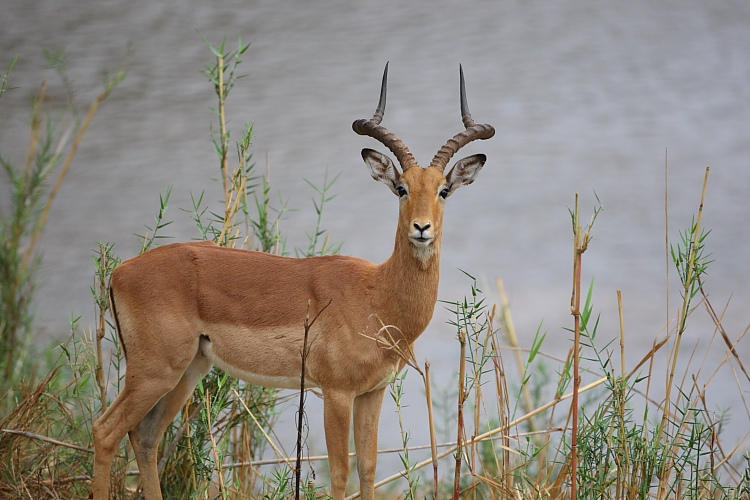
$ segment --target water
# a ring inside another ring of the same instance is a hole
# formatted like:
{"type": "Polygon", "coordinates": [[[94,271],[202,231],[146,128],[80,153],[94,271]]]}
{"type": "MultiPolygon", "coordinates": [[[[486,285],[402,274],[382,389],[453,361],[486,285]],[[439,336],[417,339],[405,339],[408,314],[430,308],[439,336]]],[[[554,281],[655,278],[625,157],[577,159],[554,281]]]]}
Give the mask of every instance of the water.
{"type": "MultiPolygon", "coordinates": [[[[43,78],[51,78],[50,101],[63,103],[64,95],[51,71],[44,71],[41,47],[65,47],[81,105],[86,107],[100,89],[102,69],[115,70],[131,41],[135,49],[127,79],[101,108],[54,207],[42,245],[45,253],[39,297],[40,336],[66,338],[71,314],[92,318],[92,252],[98,241],[114,242],[123,258],[136,254],[139,235],[158,209],[158,196],[173,184],[169,233],[181,241],[198,236],[188,215],[177,209],[190,207],[190,194],[205,191],[209,200],[219,199],[216,164],[208,134],[214,90],[197,71],[211,61],[200,34],[217,44],[225,34],[233,44],[238,36],[253,43],[241,68],[247,75],[229,97],[230,126],[237,137],[246,121],[256,124],[255,158],[261,168],[269,163],[273,186],[294,209],[281,224],[291,246],[303,244],[314,223],[310,189],[302,178],[321,183],[325,174],[341,174],[334,189],[339,195],[327,208],[324,223],[347,253],[380,262],[392,251],[397,205],[390,191],[370,179],[359,157],[361,147],[385,148],[350,131],[351,121],[373,114],[383,65],[390,60],[388,109],[383,124],[401,137],[424,166],[447,138],[462,129],[458,107],[458,63],[465,67],[469,102],[476,121],[496,126],[495,139],[471,143],[458,157],[482,151],[490,158],[476,183],[452,196],[447,206],[441,298],[453,301],[468,293],[470,282],[459,269],[472,273],[494,301],[496,277],[504,279],[523,344],[528,346],[540,323],[549,336],[545,350],[564,358],[569,345],[572,236],[568,212],[578,191],[586,220],[599,198],[604,206],[584,261],[584,282],[596,278],[595,309],[601,312],[601,337],[610,338],[618,333],[616,290],[623,290],[629,362],[641,357],[678,307],[677,277],[671,272],[671,311],[666,312],[667,282],[664,221],[665,158],[668,147],[670,235],[673,243],[697,211],[705,167],[712,166],[704,217],[713,259],[705,284],[715,307],[721,310],[731,298],[724,324],[731,338],[736,340],[749,323],[750,173],[750,57],[750,5],[740,1],[709,4],[700,1],[630,2],[600,6],[597,2],[551,5],[545,2],[478,2],[459,8],[455,2],[381,2],[365,4],[330,0],[292,5],[269,0],[244,2],[9,0],[0,18],[1,64],[23,54],[10,83],[21,87],[0,100],[0,145],[7,160],[23,160],[31,98],[43,78]]],[[[455,370],[456,335],[444,322],[449,316],[439,307],[434,323],[417,346],[417,354],[447,376],[455,370]]],[[[727,370],[716,382],[728,390],[710,392],[709,406],[733,407],[735,429],[749,425],[733,375],[727,370]]],[[[705,348],[714,328],[697,315],[684,340],[684,352],[708,351],[710,367],[724,359],[722,350],[705,348]]],[[[739,354],[749,360],[750,343],[739,343],[739,354]]],[[[382,437],[388,446],[397,437],[382,437]]]]}

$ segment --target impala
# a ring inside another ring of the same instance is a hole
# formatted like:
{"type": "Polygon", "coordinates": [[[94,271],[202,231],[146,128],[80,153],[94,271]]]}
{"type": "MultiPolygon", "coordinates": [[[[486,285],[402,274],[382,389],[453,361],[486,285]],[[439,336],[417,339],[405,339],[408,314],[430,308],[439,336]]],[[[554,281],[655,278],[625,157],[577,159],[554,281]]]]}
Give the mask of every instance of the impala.
{"type": "Polygon", "coordinates": [[[305,316],[322,312],[310,330],[305,376],[307,387],[317,387],[323,392],[325,440],[328,452],[333,498],[344,499],[349,472],[349,441],[352,418],[361,496],[366,500],[374,498],[379,416],[387,384],[404,365],[404,358],[375,339],[385,324],[398,341],[410,347],[431,322],[437,298],[445,200],[458,188],[472,183],[487,159],[483,154],[473,155],[458,161],[446,176],[443,172],[452,156],[470,141],[493,137],[494,127],[473,122],[466,101],[463,72],[460,81],[461,112],[465,130],[446,142],[426,169],[420,167],[403,142],[381,125],[386,103],[387,64],[374,117],[353,122],[354,132],[377,139],[397,157],[401,172],[388,156],[367,148],[361,154],[374,179],[386,184],[399,199],[399,215],[393,255],[380,266],[362,259],[339,255],[298,259],[245,250],[220,247],[211,242],[178,243],[156,248],[121,264],[112,275],[110,293],[113,314],[127,359],[125,387],[105,413],[94,424],[95,462],[92,498],[102,500],[108,497],[111,467],[115,452],[128,433],[141,475],[143,494],[147,500],[162,500],[157,467],[157,450],[164,431],[186,402],[200,380],[214,365],[247,382],[271,387],[300,389],[305,316]]]}

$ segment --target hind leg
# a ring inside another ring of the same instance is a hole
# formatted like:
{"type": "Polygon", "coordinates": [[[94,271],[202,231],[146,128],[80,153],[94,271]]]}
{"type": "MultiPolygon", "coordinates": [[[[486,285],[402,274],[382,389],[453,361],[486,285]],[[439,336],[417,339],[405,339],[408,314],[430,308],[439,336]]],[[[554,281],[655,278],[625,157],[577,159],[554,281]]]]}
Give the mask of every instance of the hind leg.
{"type": "Polygon", "coordinates": [[[116,452],[124,436],[139,423],[178,380],[173,381],[161,379],[153,380],[133,378],[127,379],[123,390],[104,414],[95,422],[93,427],[95,454],[93,489],[93,500],[107,500],[109,496],[110,475],[112,463],[116,452]]]}
{"type": "MultiPolygon", "coordinates": [[[[197,338],[189,338],[167,350],[150,339],[139,342],[138,337],[125,335],[126,330],[122,330],[124,342],[130,353],[127,359],[127,364],[124,388],[106,412],[93,425],[95,456],[93,487],[93,500],[107,500],[109,495],[110,476],[113,459],[125,435],[139,425],[166,394],[178,386],[188,368],[193,366],[196,357],[200,357],[197,338]]],[[[153,328],[158,331],[168,331],[168,328],[153,328]]],[[[172,407],[167,403],[166,408],[172,407]]],[[[162,498],[160,494],[155,498],[162,498]]]]}
{"type": "Polygon", "coordinates": [[[148,500],[162,500],[158,471],[157,456],[159,444],[166,429],[188,400],[201,378],[206,375],[212,366],[209,360],[202,355],[198,353],[189,366],[176,386],[159,400],[157,404],[151,410],[129,433],[131,444],[134,450],[140,473],[144,497],[148,500]]]}

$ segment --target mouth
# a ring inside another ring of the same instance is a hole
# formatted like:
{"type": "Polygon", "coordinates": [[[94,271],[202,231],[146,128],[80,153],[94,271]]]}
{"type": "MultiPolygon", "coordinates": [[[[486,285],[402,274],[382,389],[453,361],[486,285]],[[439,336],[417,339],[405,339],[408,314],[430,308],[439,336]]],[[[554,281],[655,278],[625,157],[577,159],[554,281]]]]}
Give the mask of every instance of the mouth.
{"type": "Polygon", "coordinates": [[[433,236],[418,235],[420,236],[409,236],[413,244],[418,247],[426,247],[430,245],[433,241],[433,236]]]}

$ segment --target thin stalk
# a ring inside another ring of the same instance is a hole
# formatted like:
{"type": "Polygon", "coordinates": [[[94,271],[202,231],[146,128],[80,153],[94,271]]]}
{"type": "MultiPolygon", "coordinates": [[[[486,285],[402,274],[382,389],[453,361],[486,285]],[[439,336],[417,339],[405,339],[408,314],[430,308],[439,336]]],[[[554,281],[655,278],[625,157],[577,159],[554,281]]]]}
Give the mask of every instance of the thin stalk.
{"type": "Polygon", "coordinates": [[[300,387],[298,416],[297,429],[296,457],[295,476],[295,499],[299,500],[300,496],[301,480],[302,447],[303,433],[304,411],[305,398],[306,380],[305,374],[308,349],[308,338],[310,326],[309,322],[310,318],[310,308],[311,300],[308,301],[307,313],[304,322],[304,330],[303,347],[301,355],[301,364],[300,387]]]}
{"type": "Polygon", "coordinates": [[[579,196],[576,192],[575,203],[575,210],[571,213],[573,221],[574,241],[573,286],[571,301],[571,312],[574,318],[573,380],[572,417],[571,462],[571,500],[577,500],[578,437],[579,429],[579,395],[581,378],[580,377],[580,348],[581,326],[581,281],[582,255],[587,250],[591,237],[591,231],[595,220],[602,207],[596,208],[590,222],[586,228],[582,227],[579,222],[579,196]]]}
{"type": "Polygon", "coordinates": [[[304,322],[304,333],[303,348],[301,354],[301,364],[300,387],[297,429],[296,458],[295,471],[295,499],[299,500],[301,488],[301,473],[302,451],[303,430],[306,383],[306,363],[309,353],[310,345],[308,342],[310,329],[327,307],[332,303],[333,299],[331,299],[315,316],[310,322],[310,312],[311,300],[308,301],[307,313],[304,322]]]}
{"type": "Polygon", "coordinates": [[[424,380],[427,403],[430,434],[430,444],[433,467],[434,495],[434,500],[439,500],[439,485],[438,470],[437,447],[434,420],[430,374],[430,366],[429,362],[425,361],[425,368],[424,372],[425,376],[424,380]]]}
{"type": "Polygon", "coordinates": [[[106,323],[107,306],[108,302],[104,299],[108,296],[108,291],[106,275],[106,270],[109,266],[108,259],[109,259],[105,245],[99,244],[99,269],[104,272],[98,277],[99,287],[97,305],[99,312],[98,325],[96,333],[96,350],[97,362],[95,370],[96,381],[100,392],[101,405],[100,416],[107,410],[107,394],[104,376],[104,367],[102,343],[106,333],[107,321],[106,323]]]}
{"type": "Polygon", "coordinates": [[[665,222],[665,256],[666,288],[666,325],[670,323],[670,273],[671,269],[670,260],[669,218],[669,178],[668,149],[665,149],[665,187],[664,200],[665,222]]]}
{"type": "Polygon", "coordinates": [[[11,429],[0,429],[0,432],[10,434],[26,437],[27,438],[42,441],[57,446],[65,447],[86,453],[93,454],[94,450],[92,449],[61,441],[56,439],[30,432],[26,431],[11,429]]]}
{"type": "Polygon", "coordinates": [[[277,455],[278,457],[282,458],[287,465],[292,469],[293,465],[291,459],[287,458],[287,454],[278,446],[276,444],[268,433],[252,412],[242,397],[236,389],[232,387],[232,390],[243,407],[245,412],[250,416],[253,422],[277,455]]]}
{"type": "MultiPolygon", "coordinates": [[[[291,464],[294,457],[280,457],[273,459],[267,459],[239,462],[225,463],[224,468],[236,468],[252,466],[258,466],[282,464],[291,464]]],[[[417,445],[405,447],[401,446],[397,448],[377,449],[378,455],[385,454],[402,453],[406,450],[410,452],[430,449],[431,445],[417,445]]],[[[529,437],[539,433],[563,432],[566,429],[560,428],[554,428],[534,433],[519,433],[517,437],[529,437]]],[[[329,459],[328,455],[303,456],[302,461],[306,462],[325,461],[329,459]]],[[[504,440],[504,436],[498,437],[494,435],[480,439],[475,439],[475,442],[504,440]]],[[[455,451],[456,442],[437,443],[436,448],[450,448],[455,451]]],[[[347,454],[351,458],[356,458],[356,452],[352,451],[347,454]]],[[[422,467],[431,464],[431,460],[427,460],[422,467]]],[[[128,472],[127,475],[137,475],[137,472],[128,472]]],[[[444,458],[445,454],[436,456],[439,459],[444,458]]]]}
{"type": "Polygon", "coordinates": [[[24,264],[24,269],[28,266],[33,250],[44,227],[52,205],[76,155],[81,142],[88,129],[89,126],[100,105],[109,95],[112,89],[108,87],[105,91],[98,95],[92,104],[86,117],[80,129],[74,139],[71,149],[61,170],[53,189],[51,190],[45,206],[34,230],[31,241],[27,249],[24,264]]]}
{"type": "Polygon", "coordinates": [[[226,122],[225,105],[226,97],[225,93],[224,76],[225,71],[223,54],[217,57],[217,68],[219,81],[218,90],[221,146],[221,167],[227,210],[229,210],[230,200],[229,176],[228,165],[228,140],[226,122]]]}
{"type": "MultiPolygon", "coordinates": [[[[223,246],[234,247],[236,238],[232,236],[231,232],[235,226],[236,217],[241,208],[241,206],[245,193],[247,177],[242,175],[238,188],[225,192],[226,200],[225,216],[224,218],[222,230],[218,238],[219,244],[223,246]]],[[[242,171],[238,170],[237,175],[241,175],[242,171]]]]}
{"type": "Polygon", "coordinates": [[[691,296],[691,289],[693,285],[693,276],[695,265],[696,254],[700,237],[703,210],[710,171],[710,167],[706,167],[701,199],[694,232],[692,247],[688,259],[682,306],[678,320],[677,338],[673,353],[671,367],[668,377],[662,422],[658,433],[658,437],[657,441],[660,441],[669,419],[671,399],[671,394],[683,333],[685,331],[691,296]]]}
{"type": "MultiPolygon", "coordinates": [[[[505,375],[505,371],[498,340],[496,335],[492,336],[493,349],[496,354],[493,358],[497,396],[498,398],[498,411],[501,427],[506,427],[509,421],[510,406],[505,375]]],[[[504,485],[506,492],[511,491],[512,481],[512,476],[508,473],[512,468],[510,461],[510,437],[506,431],[501,437],[502,461],[498,461],[496,456],[497,468],[501,481],[504,485]]]]}
{"type": "Polygon", "coordinates": [[[181,439],[189,429],[191,423],[198,417],[204,406],[205,402],[200,402],[188,415],[186,406],[183,410],[183,421],[180,427],[169,444],[165,449],[161,458],[158,464],[158,472],[160,476],[163,472],[170,457],[175,451],[181,439]]]}
{"type": "Polygon", "coordinates": [[[410,438],[409,434],[404,425],[402,400],[404,393],[403,383],[408,372],[404,371],[399,375],[394,377],[391,383],[391,395],[396,407],[396,411],[398,416],[399,428],[402,446],[400,454],[401,461],[405,469],[408,488],[406,492],[405,499],[410,500],[415,500],[417,492],[416,490],[418,479],[411,473],[411,463],[408,444],[410,438]]]}
{"type": "Polygon", "coordinates": [[[746,378],[750,381],[750,376],[735,348],[736,344],[732,342],[723,326],[721,317],[719,318],[703,288],[702,283],[701,282],[700,290],[706,310],[708,311],[709,315],[720,333],[728,349],[728,352],[732,354],[746,378]]]}
{"type": "MultiPolygon", "coordinates": [[[[625,413],[627,384],[625,352],[625,335],[624,316],[622,298],[622,292],[617,289],[618,308],[620,327],[621,370],[621,376],[617,390],[618,413],[620,425],[620,430],[621,436],[627,436],[626,423],[626,417],[625,413]]],[[[619,477],[618,486],[618,491],[622,486],[626,486],[633,483],[627,475],[632,475],[632,470],[628,467],[618,467],[618,473],[619,477]]],[[[625,439],[622,445],[625,464],[630,464],[630,445],[625,439]]],[[[613,372],[613,382],[618,383],[615,377],[613,372]]]]}
{"type": "MultiPolygon", "coordinates": [[[[500,322],[506,335],[508,341],[512,347],[517,348],[519,347],[518,337],[514,322],[511,313],[510,304],[505,291],[503,279],[498,278],[497,283],[501,304],[501,309],[500,322]]],[[[528,384],[522,384],[522,390],[524,407],[524,411],[531,412],[533,405],[530,388],[528,384]]],[[[526,379],[525,367],[521,351],[515,348],[514,353],[521,381],[526,379]]],[[[529,424],[531,430],[536,431],[537,429],[535,421],[531,420],[529,424]]]]}
{"type": "Polygon", "coordinates": [[[463,450],[464,419],[463,410],[465,399],[466,399],[464,386],[466,358],[467,332],[462,328],[459,332],[460,352],[460,361],[458,386],[457,441],[455,460],[454,489],[453,500],[459,500],[460,496],[460,486],[461,466],[463,450]]]}
{"type": "MultiPolygon", "coordinates": [[[[474,428],[472,438],[478,435],[481,431],[481,425],[482,408],[486,411],[482,378],[485,372],[484,364],[496,354],[492,350],[492,341],[495,337],[493,328],[494,316],[497,311],[495,306],[489,311],[484,311],[485,322],[481,324],[477,317],[473,329],[476,333],[476,337],[474,341],[473,368],[474,376],[473,380],[474,396],[474,428]],[[481,330],[486,329],[484,341],[480,341],[481,330]]],[[[483,462],[478,442],[474,442],[471,447],[472,498],[477,498],[479,484],[478,480],[482,479],[478,473],[483,462]]]]}
{"type": "Polygon", "coordinates": [[[578,193],[576,194],[574,220],[574,274],[572,304],[572,314],[574,318],[573,380],[572,417],[571,460],[570,470],[571,492],[571,500],[577,500],[578,439],[580,374],[579,375],[581,315],[581,271],[583,247],[583,231],[579,223],[578,193]]]}
{"type": "MultiPolygon", "coordinates": [[[[471,446],[471,459],[472,489],[472,498],[476,499],[477,489],[477,475],[478,467],[477,465],[478,455],[477,447],[480,443],[474,442],[471,446]]],[[[480,385],[475,387],[474,430],[473,437],[479,434],[481,399],[482,398],[480,385]]]]}
{"type": "Polygon", "coordinates": [[[20,54],[16,54],[5,73],[1,78],[0,87],[0,98],[6,90],[12,90],[18,87],[10,87],[6,88],[7,83],[9,77],[20,58],[20,54]]]}
{"type": "Polygon", "coordinates": [[[210,392],[206,391],[205,405],[206,407],[206,418],[207,422],[206,427],[211,443],[211,447],[215,457],[217,469],[217,476],[219,484],[219,492],[222,497],[226,497],[226,488],[224,482],[222,462],[218,449],[218,446],[214,435],[213,426],[211,419],[211,396],[210,392]]]}
{"type": "Polygon", "coordinates": [[[33,110],[31,132],[31,138],[29,142],[29,147],[26,158],[26,163],[24,173],[25,182],[31,174],[35,159],[39,141],[39,134],[41,127],[42,120],[41,116],[45,97],[46,97],[47,81],[44,80],[41,86],[40,93],[34,104],[33,110]]]}
{"type": "Polygon", "coordinates": [[[618,309],[620,332],[620,340],[621,362],[621,376],[625,378],[626,370],[625,343],[625,337],[624,316],[622,298],[622,294],[621,290],[617,290],[618,309]]]}

